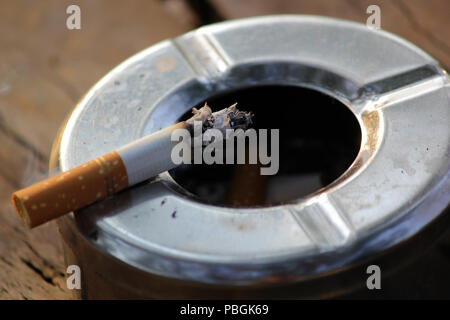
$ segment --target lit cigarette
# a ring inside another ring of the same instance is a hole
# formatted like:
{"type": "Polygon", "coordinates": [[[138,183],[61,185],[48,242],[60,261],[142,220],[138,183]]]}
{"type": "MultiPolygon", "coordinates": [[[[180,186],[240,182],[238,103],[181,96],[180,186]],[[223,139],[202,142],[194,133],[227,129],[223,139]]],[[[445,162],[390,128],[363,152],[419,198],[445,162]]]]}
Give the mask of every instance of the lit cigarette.
{"type": "Polygon", "coordinates": [[[213,113],[206,104],[200,109],[193,109],[194,116],[188,120],[175,124],[157,132],[144,137],[111,152],[89,161],[76,167],[13,193],[12,200],[15,208],[19,216],[28,227],[32,228],[68,213],[77,210],[154,176],[160,173],[176,167],[171,158],[171,152],[175,142],[171,140],[171,134],[177,129],[186,129],[192,132],[195,121],[201,121],[205,130],[209,128],[224,130],[230,128],[246,128],[251,122],[251,113],[239,111],[235,105],[213,113]]]}

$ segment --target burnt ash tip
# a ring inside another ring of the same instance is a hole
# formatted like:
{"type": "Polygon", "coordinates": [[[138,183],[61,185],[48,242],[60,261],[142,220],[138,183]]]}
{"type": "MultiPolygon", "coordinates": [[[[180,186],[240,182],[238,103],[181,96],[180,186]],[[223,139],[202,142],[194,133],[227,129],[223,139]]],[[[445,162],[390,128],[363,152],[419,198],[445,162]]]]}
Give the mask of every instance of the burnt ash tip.
{"type": "Polygon", "coordinates": [[[229,115],[230,119],[230,124],[231,128],[237,129],[238,128],[246,129],[252,124],[253,124],[252,118],[254,115],[252,112],[240,111],[236,109],[238,111],[229,115]]]}
{"type": "MultiPolygon", "coordinates": [[[[251,118],[255,115],[251,112],[241,111],[236,107],[238,103],[236,103],[229,107],[213,113],[208,117],[204,123],[203,128],[205,130],[213,128],[220,129],[246,129],[253,123],[251,118]]],[[[204,106],[207,106],[206,102],[204,106]]]]}

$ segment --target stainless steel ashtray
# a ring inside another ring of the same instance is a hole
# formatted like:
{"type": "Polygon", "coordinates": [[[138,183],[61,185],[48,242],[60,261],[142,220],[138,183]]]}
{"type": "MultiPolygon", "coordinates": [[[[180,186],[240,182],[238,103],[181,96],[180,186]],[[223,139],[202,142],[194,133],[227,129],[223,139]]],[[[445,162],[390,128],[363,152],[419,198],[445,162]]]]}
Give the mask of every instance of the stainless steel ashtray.
{"type": "MultiPolygon", "coordinates": [[[[365,277],[349,273],[353,268],[389,252],[412,239],[443,216],[450,199],[449,158],[450,123],[449,76],[433,58],[407,41],[383,31],[373,30],[356,23],[322,17],[289,15],[261,17],[214,24],[154,45],[123,62],[97,83],[79,103],[68,120],[54,148],[52,166],[65,170],[175,122],[193,107],[205,101],[216,101],[218,105],[238,96],[248,103],[259,119],[270,119],[266,106],[270,102],[287,119],[300,119],[286,124],[278,122],[281,138],[292,148],[279,160],[292,162],[295,169],[282,170],[283,179],[273,180],[271,198],[261,205],[227,205],[221,190],[211,191],[215,178],[204,166],[196,176],[185,168],[162,174],[149,181],[72,215],[59,219],[59,226],[64,240],[67,263],[81,266],[83,284],[80,296],[84,298],[183,298],[296,297],[337,296],[365,277]],[[288,178],[311,179],[314,188],[306,188],[288,178]],[[311,170],[305,173],[294,163],[302,163],[311,170]],[[275,191],[286,185],[281,196],[275,191]],[[291,132],[283,137],[283,129],[291,132]]],[[[219,181],[231,182],[230,171],[224,171],[219,181]]],[[[211,172],[220,175],[221,167],[211,172]]]]}

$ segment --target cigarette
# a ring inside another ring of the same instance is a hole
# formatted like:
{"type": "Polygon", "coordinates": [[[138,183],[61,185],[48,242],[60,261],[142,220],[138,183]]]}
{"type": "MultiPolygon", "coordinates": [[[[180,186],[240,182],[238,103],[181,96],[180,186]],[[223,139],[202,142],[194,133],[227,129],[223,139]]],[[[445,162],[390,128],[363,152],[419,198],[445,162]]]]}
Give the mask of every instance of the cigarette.
{"type": "Polygon", "coordinates": [[[237,110],[236,104],[229,107],[213,113],[207,104],[198,110],[193,108],[193,117],[146,136],[99,157],[13,193],[12,200],[17,214],[28,228],[32,228],[106,198],[120,191],[150,178],[158,174],[176,167],[171,158],[172,147],[178,142],[171,141],[171,134],[177,129],[186,129],[193,132],[194,122],[201,121],[203,125],[203,131],[212,128],[224,131],[228,129],[246,128],[251,122],[252,113],[237,110]]]}

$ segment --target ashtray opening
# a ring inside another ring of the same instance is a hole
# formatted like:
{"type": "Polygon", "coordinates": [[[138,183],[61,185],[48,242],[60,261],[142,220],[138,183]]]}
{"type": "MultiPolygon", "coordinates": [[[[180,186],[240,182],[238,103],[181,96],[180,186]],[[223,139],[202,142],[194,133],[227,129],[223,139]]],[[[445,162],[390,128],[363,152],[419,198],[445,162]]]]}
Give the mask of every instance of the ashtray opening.
{"type": "MultiPolygon", "coordinates": [[[[195,107],[200,108],[206,101],[214,112],[237,102],[240,109],[254,112],[252,129],[279,129],[279,169],[276,175],[260,175],[261,164],[201,164],[183,165],[169,171],[174,180],[182,187],[194,195],[196,200],[215,205],[237,207],[272,206],[299,199],[328,185],[345,172],[354,161],[359,151],[361,143],[361,130],[357,119],[348,107],[336,99],[315,90],[296,86],[266,85],[236,90],[207,98],[195,107]]],[[[185,120],[191,116],[191,111],[187,111],[179,120],[185,120]]]]}

